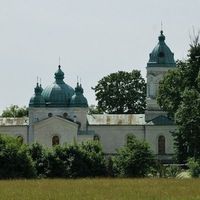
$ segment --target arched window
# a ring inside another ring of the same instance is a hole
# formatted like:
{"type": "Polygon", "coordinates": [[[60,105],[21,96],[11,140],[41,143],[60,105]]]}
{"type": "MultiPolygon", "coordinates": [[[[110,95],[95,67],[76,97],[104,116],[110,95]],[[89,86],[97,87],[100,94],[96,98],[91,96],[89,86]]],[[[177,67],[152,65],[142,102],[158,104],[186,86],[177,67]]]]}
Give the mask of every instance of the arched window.
{"type": "Polygon", "coordinates": [[[159,136],[158,141],[158,154],[162,154],[160,155],[165,154],[165,137],[163,136],[159,136]]]}
{"type": "Polygon", "coordinates": [[[57,136],[53,136],[52,139],[52,146],[59,145],[60,141],[59,142],[59,137],[57,136]]]}
{"type": "Polygon", "coordinates": [[[100,137],[98,135],[94,135],[93,140],[96,141],[100,141],[100,137]]]}
{"type": "Polygon", "coordinates": [[[18,141],[22,144],[23,144],[24,140],[22,136],[17,136],[18,141]]]}

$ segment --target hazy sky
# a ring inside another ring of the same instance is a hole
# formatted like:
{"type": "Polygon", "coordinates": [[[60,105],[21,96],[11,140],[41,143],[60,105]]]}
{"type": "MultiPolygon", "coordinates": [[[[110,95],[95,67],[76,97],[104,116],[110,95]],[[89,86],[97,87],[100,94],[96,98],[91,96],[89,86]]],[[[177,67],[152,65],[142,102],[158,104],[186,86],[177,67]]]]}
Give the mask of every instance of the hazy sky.
{"type": "Polygon", "coordinates": [[[81,77],[85,93],[90,105],[95,103],[95,96],[90,87],[97,85],[97,81],[107,74],[121,70],[131,71],[133,69],[140,69],[145,78],[145,68],[151,51],[156,44],[162,21],[164,33],[166,37],[166,42],[174,53],[176,59],[182,59],[186,57],[190,42],[189,35],[192,31],[193,26],[197,31],[200,27],[200,0],[138,0],[140,1],[132,0],[0,0],[0,113],[6,107],[12,104],[23,105],[28,105],[30,97],[33,95],[37,76],[41,77],[43,88],[54,81],[54,73],[57,69],[59,57],[60,55],[62,69],[65,73],[65,82],[74,87],[76,84],[77,76],[81,77]]]}

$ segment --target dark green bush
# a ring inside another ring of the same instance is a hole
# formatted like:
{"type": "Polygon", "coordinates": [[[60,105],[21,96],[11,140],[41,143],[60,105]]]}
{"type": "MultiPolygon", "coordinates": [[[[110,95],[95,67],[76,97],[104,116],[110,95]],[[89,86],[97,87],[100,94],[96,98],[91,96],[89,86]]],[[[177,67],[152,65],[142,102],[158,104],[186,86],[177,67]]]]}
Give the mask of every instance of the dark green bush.
{"type": "Polygon", "coordinates": [[[117,155],[113,158],[113,162],[114,172],[116,176],[135,177],[143,177],[149,174],[151,170],[151,169],[154,165],[154,160],[153,155],[147,143],[142,141],[137,140],[133,135],[130,139],[130,136],[129,139],[128,144],[118,150],[117,155]]]}
{"type": "Polygon", "coordinates": [[[100,146],[97,142],[87,142],[79,145],[66,145],[62,147],[60,146],[56,146],[48,155],[48,165],[47,176],[52,177],[67,177],[72,178],[81,177],[104,176],[106,172],[106,169],[105,162],[102,150],[100,146]]]}
{"type": "Polygon", "coordinates": [[[46,177],[47,169],[48,165],[48,161],[47,154],[48,154],[47,149],[44,148],[41,144],[35,143],[33,144],[28,147],[28,151],[33,161],[35,169],[36,169],[37,175],[39,177],[46,177]]]}
{"type": "Polygon", "coordinates": [[[16,138],[11,137],[3,135],[0,135],[0,179],[13,178],[32,178],[36,176],[36,173],[33,162],[31,158],[28,153],[26,145],[22,145],[20,141],[16,138]]]}
{"type": "Polygon", "coordinates": [[[200,175],[200,160],[196,160],[193,158],[189,158],[188,161],[188,165],[190,173],[192,177],[199,177],[200,175]]]}

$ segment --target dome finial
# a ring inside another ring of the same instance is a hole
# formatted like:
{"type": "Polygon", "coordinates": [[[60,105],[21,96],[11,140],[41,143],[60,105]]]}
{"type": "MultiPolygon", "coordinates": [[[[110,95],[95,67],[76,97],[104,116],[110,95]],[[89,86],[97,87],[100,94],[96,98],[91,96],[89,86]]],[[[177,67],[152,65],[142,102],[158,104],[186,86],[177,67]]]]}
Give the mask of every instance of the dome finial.
{"type": "Polygon", "coordinates": [[[159,38],[158,36],[159,42],[164,42],[165,41],[165,37],[163,33],[163,30],[160,31],[160,35],[159,38]]]}
{"type": "Polygon", "coordinates": [[[61,59],[59,55],[59,62],[58,69],[62,68],[61,67],[61,59]]]}
{"type": "Polygon", "coordinates": [[[160,43],[161,42],[165,40],[165,36],[163,34],[163,24],[161,20],[161,25],[160,36],[158,38],[160,43]]]}

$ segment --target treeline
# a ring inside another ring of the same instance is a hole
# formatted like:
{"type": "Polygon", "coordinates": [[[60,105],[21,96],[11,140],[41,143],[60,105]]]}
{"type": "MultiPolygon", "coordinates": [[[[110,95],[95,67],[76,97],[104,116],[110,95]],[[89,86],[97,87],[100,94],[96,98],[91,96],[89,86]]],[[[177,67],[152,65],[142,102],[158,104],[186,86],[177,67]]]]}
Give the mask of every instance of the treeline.
{"type": "Polygon", "coordinates": [[[119,149],[117,155],[110,157],[105,156],[102,150],[101,144],[97,141],[90,141],[79,144],[68,144],[61,146],[57,145],[52,148],[45,148],[41,145],[37,143],[30,145],[22,144],[18,138],[2,135],[0,135],[0,179],[17,178],[68,178],[91,177],[119,176],[124,177],[142,177],[146,176],[151,172],[155,165],[153,155],[147,143],[139,141],[134,137],[129,138],[127,145],[119,149]]]}

